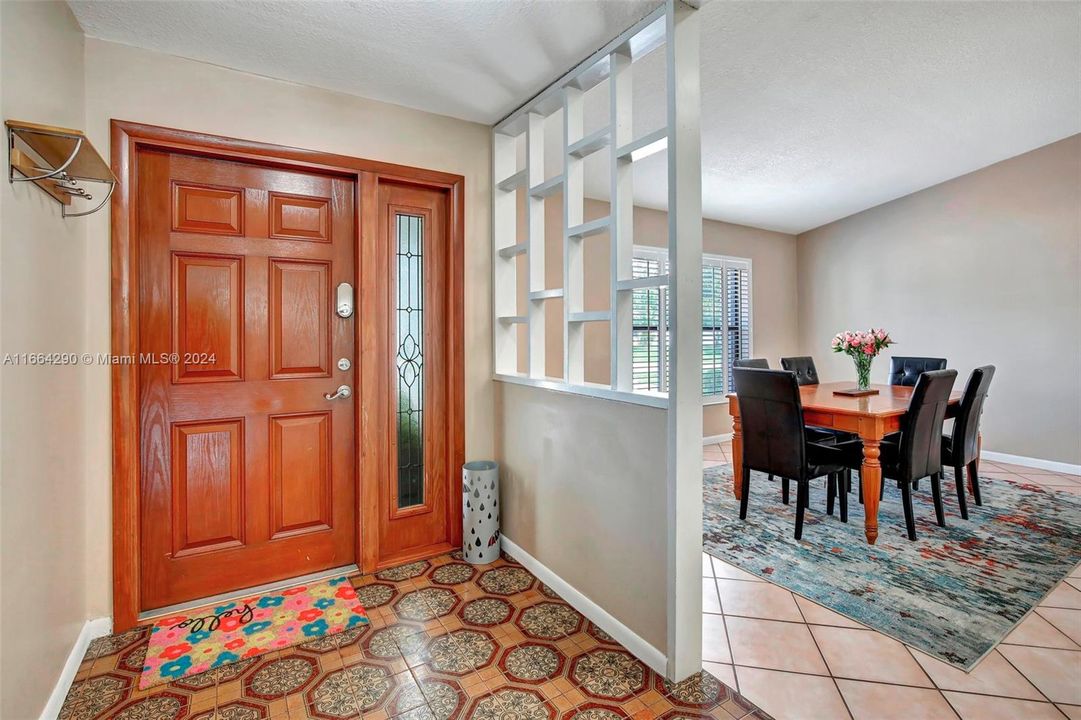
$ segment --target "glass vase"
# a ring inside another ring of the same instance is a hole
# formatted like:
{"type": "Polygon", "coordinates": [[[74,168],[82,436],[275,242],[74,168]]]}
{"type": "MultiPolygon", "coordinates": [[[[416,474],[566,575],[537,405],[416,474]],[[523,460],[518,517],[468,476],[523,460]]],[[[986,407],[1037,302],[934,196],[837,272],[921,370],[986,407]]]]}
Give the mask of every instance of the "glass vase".
{"type": "Polygon", "coordinates": [[[870,374],[873,356],[861,353],[852,357],[856,368],[857,378],[857,386],[859,390],[867,390],[870,386],[870,374]]]}

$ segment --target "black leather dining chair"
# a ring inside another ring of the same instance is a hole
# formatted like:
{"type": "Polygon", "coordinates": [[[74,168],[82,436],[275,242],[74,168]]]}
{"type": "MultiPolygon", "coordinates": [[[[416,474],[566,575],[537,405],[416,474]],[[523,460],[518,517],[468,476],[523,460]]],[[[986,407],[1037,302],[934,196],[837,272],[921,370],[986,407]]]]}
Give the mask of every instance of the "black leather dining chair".
{"type": "Polygon", "coordinates": [[[965,470],[967,470],[972,494],[977,505],[982,505],[978,476],[979,466],[979,426],[983,407],[991,381],[995,373],[995,366],[988,365],[974,369],[967,382],[957,415],[950,435],[943,435],[941,443],[941,458],[943,464],[953,468],[960,513],[963,519],[968,519],[965,485],[965,470]]]}
{"type": "MultiPolygon", "coordinates": [[[[738,358],[733,360],[733,368],[769,369],[768,359],[764,358],[738,358]]],[[[788,495],[788,484],[785,480],[784,489],[784,501],[786,505],[789,502],[788,495]]],[[[769,473],[768,478],[770,482],[774,481],[774,475],[769,473]]]]}
{"type": "Polygon", "coordinates": [[[798,357],[782,357],[780,362],[783,369],[795,373],[799,386],[810,385],[816,385],[820,383],[813,358],[809,356],[800,356],[798,357]]]}
{"type": "MultiPolygon", "coordinates": [[[[813,358],[809,356],[781,357],[781,364],[783,369],[794,373],[800,386],[820,384],[819,378],[813,358]]],[[[812,442],[825,443],[833,443],[850,440],[856,437],[853,433],[827,428],[821,428],[813,426],[807,426],[808,437],[812,442]]],[[[846,490],[850,492],[850,479],[846,479],[846,490]]]]}
{"type": "MultiPolygon", "coordinates": [[[[939,370],[921,373],[911,396],[909,408],[903,420],[899,441],[885,440],[881,442],[879,460],[883,477],[897,481],[901,490],[908,540],[916,540],[915,524],[911,494],[915,482],[924,477],[930,477],[930,481],[937,523],[941,528],[946,526],[941,496],[942,448],[942,430],[951,391],[957,375],[956,370],[939,370]]],[[[835,447],[844,454],[844,464],[851,469],[857,469],[862,465],[863,455],[862,441],[856,440],[840,444],[835,447]]]]}
{"type": "Polygon", "coordinates": [[[941,370],[946,369],[947,362],[946,358],[918,357],[892,356],[889,374],[889,385],[915,386],[919,376],[922,372],[941,370]]]}
{"type": "MultiPolygon", "coordinates": [[[[810,442],[806,438],[799,388],[794,375],[786,371],[743,368],[735,368],[732,373],[739,402],[743,437],[740,519],[746,519],[750,493],[750,475],[752,470],[780,475],[787,485],[789,477],[797,482],[795,538],[801,540],[805,513],[808,502],[810,480],[827,475],[833,496],[844,472],[842,453],[832,447],[810,442]]],[[[845,493],[841,493],[841,520],[847,523],[847,501],[845,493]]]]}

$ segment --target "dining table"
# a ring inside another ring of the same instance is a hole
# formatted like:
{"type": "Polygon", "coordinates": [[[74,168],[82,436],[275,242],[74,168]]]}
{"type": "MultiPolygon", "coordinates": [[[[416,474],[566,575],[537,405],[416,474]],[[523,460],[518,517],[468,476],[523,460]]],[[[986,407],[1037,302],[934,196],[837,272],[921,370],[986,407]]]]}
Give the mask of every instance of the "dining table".
{"type": "MultiPolygon", "coordinates": [[[[882,475],[880,461],[880,444],[886,435],[899,431],[910,404],[914,386],[872,384],[869,389],[878,390],[876,394],[857,396],[834,393],[839,390],[852,390],[855,383],[848,381],[804,385],[799,388],[805,425],[835,429],[856,434],[863,442],[863,456],[861,474],[865,523],[865,535],[868,543],[874,545],[878,536],[878,512],[882,475]]],[[[741,499],[742,453],[742,427],[737,393],[728,393],[728,408],[733,420],[733,492],[737,500],[741,499]]],[[[946,417],[950,418],[958,412],[962,395],[961,391],[953,391],[950,396],[946,417]]]]}

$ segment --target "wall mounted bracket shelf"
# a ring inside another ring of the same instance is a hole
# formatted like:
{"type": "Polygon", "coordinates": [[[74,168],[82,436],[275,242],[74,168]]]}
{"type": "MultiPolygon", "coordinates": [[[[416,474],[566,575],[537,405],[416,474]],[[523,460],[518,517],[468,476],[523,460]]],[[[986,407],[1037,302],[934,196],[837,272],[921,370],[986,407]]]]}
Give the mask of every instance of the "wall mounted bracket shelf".
{"type": "Polygon", "coordinates": [[[7,129],[9,156],[9,182],[33,182],[61,205],[62,217],[78,217],[92,214],[105,206],[111,197],[118,181],[106,163],[82,131],[19,121],[7,120],[5,124],[7,129]],[[85,183],[101,184],[105,197],[90,209],[72,213],[74,198],[86,203],[93,202],[97,192],[90,194],[85,183]]]}

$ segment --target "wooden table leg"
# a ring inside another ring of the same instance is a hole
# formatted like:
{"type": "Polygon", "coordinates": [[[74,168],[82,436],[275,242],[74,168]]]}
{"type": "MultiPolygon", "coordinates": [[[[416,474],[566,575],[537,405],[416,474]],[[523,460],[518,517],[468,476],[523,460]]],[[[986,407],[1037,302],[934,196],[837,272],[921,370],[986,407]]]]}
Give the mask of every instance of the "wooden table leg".
{"type": "Polygon", "coordinates": [[[741,500],[742,496],[742,486],[741,482],[742,472],[742,435],[741,420],[738,412],[733,414],[732,462],[733,468],[733,489],[734,495],[737,500],[741,500]]]}
{"type": "Polygon", "coordinates": [[[868,543],[874,545],[878,536],[878,509],[882,479],[879,459],[880,453],[880,441],[863,438],[863,461],[861,469],[861,474],[865,520],[865,533],[868,543]]]}

